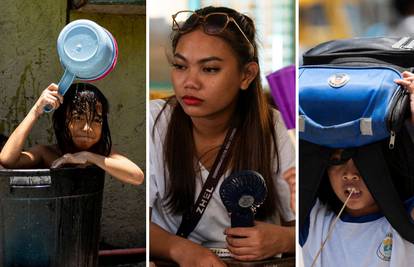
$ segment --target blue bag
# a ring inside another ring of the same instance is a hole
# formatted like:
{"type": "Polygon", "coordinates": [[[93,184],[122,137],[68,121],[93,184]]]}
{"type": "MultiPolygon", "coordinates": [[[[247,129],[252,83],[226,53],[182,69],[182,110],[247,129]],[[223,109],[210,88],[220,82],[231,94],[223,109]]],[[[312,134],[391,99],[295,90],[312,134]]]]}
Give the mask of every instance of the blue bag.
{"type": "Polygon", "coordinates": [[[318,65],[314,66],[304,66],[299,68],[299,138],[315,144],[336,148],[342,148],[357,147],[375,142],[390,136],[389,147],[393,149],[396,132],[401,128],[409,107],[409,97],[405,89],[395,83],[394,79],[401,79],[401,73],[393,68],[382,66],[346,66],[318,65]]]}

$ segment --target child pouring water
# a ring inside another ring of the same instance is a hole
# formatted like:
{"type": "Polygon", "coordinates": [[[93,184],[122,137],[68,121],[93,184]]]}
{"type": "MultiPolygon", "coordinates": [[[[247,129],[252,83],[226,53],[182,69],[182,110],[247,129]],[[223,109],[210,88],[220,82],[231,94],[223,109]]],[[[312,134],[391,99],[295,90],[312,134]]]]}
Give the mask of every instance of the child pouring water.
{"type": "Polygon", "coordinates": [[[109,174],[123,182],[138,185],[143,182],[144,174],[138,166],[126,157],[115,151],[112,144],[108,122],[109,102],[98,88],[90,84],[81,83],[71,85],[64,97],[59,94],[57,85],[51,84],[46,88],[24,119],[10,136],[0,153],[0,164],[7,168],[56,168],[68,164],[94,164],[105,170],[109,174]],[[53,116],[53,123],[57,144],[49,145],[37,145],[26,151],[23,150],[23,145],[35,123],[43,113],[46,105],[51,105],[55,110],[53,116]]]}

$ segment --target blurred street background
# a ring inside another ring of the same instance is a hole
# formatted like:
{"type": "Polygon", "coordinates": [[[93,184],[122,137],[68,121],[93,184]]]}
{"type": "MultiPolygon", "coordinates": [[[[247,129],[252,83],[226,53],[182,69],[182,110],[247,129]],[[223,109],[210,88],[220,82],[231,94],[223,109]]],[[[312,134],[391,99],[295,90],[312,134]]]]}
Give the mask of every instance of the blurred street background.
{"type": "Polygon", "coordinates": [[[283,67],[295,63],[295,0],[222,0],[218,1],[210,0],[178,0],[174,1],[162,0],[157,0],[148,2],[149,7],[148,12],[149,17],[150,39],[150,94],[151,98],[155,98],[173,93],[170,81],[170,64],[168,63],[166,55],[171,52],[170,46],[170,38],[172,21],[171,16],[177,12],[183,10],[194,10],[211,5],[229,7],[249,16],[255,21],[258,33],[259,52],[262,80],[265,88],[268,88],[267,82],[265,78],[266,75],[283,67]]]}

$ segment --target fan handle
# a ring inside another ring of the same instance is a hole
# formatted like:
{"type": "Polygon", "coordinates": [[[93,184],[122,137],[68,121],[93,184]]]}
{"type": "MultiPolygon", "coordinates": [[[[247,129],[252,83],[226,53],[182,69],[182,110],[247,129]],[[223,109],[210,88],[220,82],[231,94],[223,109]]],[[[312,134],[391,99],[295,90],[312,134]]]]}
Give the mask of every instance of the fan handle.
{"type": "Polygon", "coordinates": [[[253,227],[254,225],[254,214],[251,210],[247,210],[244,212],[232,212],[231,215],[231,226],[232,228],[237,227],[253,227]]]}

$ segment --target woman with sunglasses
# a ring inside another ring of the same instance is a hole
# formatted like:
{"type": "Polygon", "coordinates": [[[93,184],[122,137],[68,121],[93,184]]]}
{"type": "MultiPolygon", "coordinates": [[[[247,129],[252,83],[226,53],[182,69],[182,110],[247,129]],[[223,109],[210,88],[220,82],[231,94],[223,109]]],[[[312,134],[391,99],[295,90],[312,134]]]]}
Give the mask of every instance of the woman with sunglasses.
{"type": "Polygon", "coordinates": [[[271,108],[266,102],[260,82],[254,23],[250,18],[231,9],[222,7],[207,7],[193,12],[184,10],[173,15],[172,60],[171,78],[175,95],[167,100],[156,100],[151,102],[150,127],[151,131],[150,156],[150,204],[151,209],[150,246],[152,256],[175,261],[181,266],[224,266],[223,262],[206,247],[214,246],[228,249],[236,260],[260,260],[286,252],[294,252],[294,215],[290,208],[290,197],[289,188],[282,176],[294,176],[294,149],[289,139],[279,113],[271,108]],[[219,196],[218,189],[221,183],[229,174],[243,170],[253,170],[263,175],[269,193],[264,203],[257,211],[255,225],[251,227],[231,228],[229,216],[219,196]],[[202,216],[186,239],[176,234],[184,214],[191,209],[209,175],[215,176],[217,158],[223,169],[214,192],[206,191],[203,196],[211,196],[202,216]]]}

